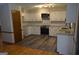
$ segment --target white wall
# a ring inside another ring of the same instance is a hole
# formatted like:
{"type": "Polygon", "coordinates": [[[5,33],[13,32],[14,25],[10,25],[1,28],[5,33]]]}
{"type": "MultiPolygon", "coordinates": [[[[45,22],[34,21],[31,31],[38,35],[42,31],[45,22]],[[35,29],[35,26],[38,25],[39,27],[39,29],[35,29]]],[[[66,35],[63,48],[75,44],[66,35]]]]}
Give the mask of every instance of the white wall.
{"type": "Polygon", "coordinates": [[[70,4],[72,3],[68,4],[67,5],[67,10],[66,19],[66,23],[71,23],[71,22],[75,23],[77,19],[77,4],[74,3],[70,4]]]}
{"type": "Polygon", "coordinates": [[[2,18],[2,31],[13,32],[13,29],[11,16],[8,4],[6,4],[2,6],[1,16],[2,18]]]}
{"type": "Polygon", "coordinates": [[[3,41],[11,43],[15,43],[14,38],[14,34],[12,33],[2,33],[3,37],[2,35],[3,39],[3,41]]]}
{"type": "MultiPolygon", "coordinates": [[[[13,27],[11,15],[11,11],[8,4],[5,4],[1,6],[1,11],[0,9],[1,14],[0,15],[1,19],[2,31],[7,32],[13,32],[13,27]]],[[[10,43],[14,43],[14,34],[12,33],[7,34],[9,33],[2,33],[3,37],[3,41],[10,42],[10,43]]]]}
{"type": "MultiPolygon", "coordinates": [[[[1,25],[1,17],[0,19],[0,27],[1,25]]],[[[1,14],[1,13],[0,12],[0,14],[1,14]]]]}
{"type": "Polygon", "coordinates": [[[1,18],[2,20],[1,15],[1,5],[0,8],[0,26],[1,24],[1,18]]]}
{"type": "Polygon", "coordinates": [[[67,8],[66,21],[66,23],[70,23],[71,22],[76,23],[75,26],[76,24],[75,28],[74,39],[74,51],[72,52],[76,52],[75,48],[76,50],[76,43],[75,45],[77,37],[77,32],[78,20],[78,12],[79,4],[71,3],[73,4],[69,4],[68,3],[67,8]]]}

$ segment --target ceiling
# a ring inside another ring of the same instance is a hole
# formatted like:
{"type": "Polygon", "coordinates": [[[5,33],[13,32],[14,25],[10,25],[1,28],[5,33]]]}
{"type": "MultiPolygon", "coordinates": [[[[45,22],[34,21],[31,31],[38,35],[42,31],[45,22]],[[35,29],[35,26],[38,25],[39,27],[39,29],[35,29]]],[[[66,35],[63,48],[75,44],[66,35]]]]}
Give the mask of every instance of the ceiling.
{"type": "MultiPolygon", "coordinates": [[[[40,5],[46,4],[46,3],[14,3],[14,5],[21,6],[25,8],[30,8],[35,6],[40,5]]],[[[56,8],[61,7],[66,7],[67,4],[65,3],[52,3],[50,4],[55,4],[55,7],[58,7],[56,8]]],[[[48,4],[49,4],[48,2],[47,5],[48,4]]]]}

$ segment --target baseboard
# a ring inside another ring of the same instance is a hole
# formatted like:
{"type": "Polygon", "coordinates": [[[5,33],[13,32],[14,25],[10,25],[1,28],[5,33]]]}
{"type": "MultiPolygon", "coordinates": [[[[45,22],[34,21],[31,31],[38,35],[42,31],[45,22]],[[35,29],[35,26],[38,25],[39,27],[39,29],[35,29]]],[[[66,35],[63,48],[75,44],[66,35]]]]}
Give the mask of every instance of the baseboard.
{"type": "Polygon", "coordinates": [[[0,52],[0,55],[8,55],[8,52],[2,52],[4,51],[0,52]]]}
{"type": "Polygon", "coordinates": [[[60,55],[62,55],[60,53],[56,51],[57,54],[60,55]]]}
{"type": "MultiPolygon", "coordinates": [[[[39,34],[30,34],[28,35],[24,35],[24,39],[26,36],[33,35],[41,35],[39,34]]],[[[53,36],[49,35],[48,36],[57,38],[57,36],[53,36]]]]}
{"type": "Polygon", "coordinates": [[[64,54],[60,54],[60,53],[56,51],[56,52],[58,55],[62,55],[64,54]]]}
{"type": "Polygon", "coordinates": [[[8,44],[15,44],[15,43],[3,41],[3,43],[8,44]]]}

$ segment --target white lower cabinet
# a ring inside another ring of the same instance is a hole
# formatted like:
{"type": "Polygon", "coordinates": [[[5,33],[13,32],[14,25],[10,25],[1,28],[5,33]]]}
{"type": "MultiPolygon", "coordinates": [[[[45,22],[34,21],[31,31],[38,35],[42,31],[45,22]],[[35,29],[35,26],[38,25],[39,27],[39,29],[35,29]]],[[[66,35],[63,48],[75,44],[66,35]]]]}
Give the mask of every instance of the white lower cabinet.
{"type": "Polygon", "coordinates": [[[69,35],[58,34],[57,37],[57,52],[59,52],[59,54],[70,55],[74,54],[74,43],[73,36],[69,35]]]}
{"type": "Polygon", "coordinates": [[[23,31],[25,33],[23,33],[25,36],[33,34],[38,35],[40,35],[40,26],[27,26],[29,27],[25,27],[23,31]]]}
{"type": "Polygon", "coordinates": [[[32,26],[31,33],[32,34],[40,35],[40,26],[32,26]]]}
{"type": "MultiPolygon", "coordinates": [[[[41,26],[28,26],[23,29],[23,34],[26,35],[35,34],[36,35],[40,35],[41,30],[40,29],[41,26]]],[[[57,27],[49,26],[49,36],[57,36],[57,32],[58,33],[60,28],[62,27],[59,26],[57,27]]]]}

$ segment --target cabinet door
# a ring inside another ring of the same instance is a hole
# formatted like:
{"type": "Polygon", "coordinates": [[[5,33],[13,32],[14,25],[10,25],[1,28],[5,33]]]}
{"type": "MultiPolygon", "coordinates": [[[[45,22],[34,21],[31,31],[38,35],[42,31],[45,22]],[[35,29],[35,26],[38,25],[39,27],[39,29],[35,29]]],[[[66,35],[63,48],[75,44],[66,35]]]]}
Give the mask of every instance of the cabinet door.
{"type": "Polygon", "coordinates": [[[32,12],[34,13],[27,13],[24,17],[24,21],[31,21],[29,22],[36,21],[42,21],[42,20],[39,14],[32,12]]]}
{"type": "Polygon", "coordinates": [[[66,35],[57,35],[57,52],[59,52],[61,54],[66,54],[64,55],[73,54],[74,49],[73,51],[74,48],[74,45],[73,36],[68,35],[70,36],[66,35]]]}
{"type": "Polygon", "coordinates": [[[52,13],[51,11],[50,17],[50,21],[65,21],[66,15],[66,11],[53,11],[52,13]]]}
{"type": "Polygon", "coordinates": [[[32,29],[32,34],[36,34],[40,35],[40,27],[38,26],[33,26],[32,29]]]}

